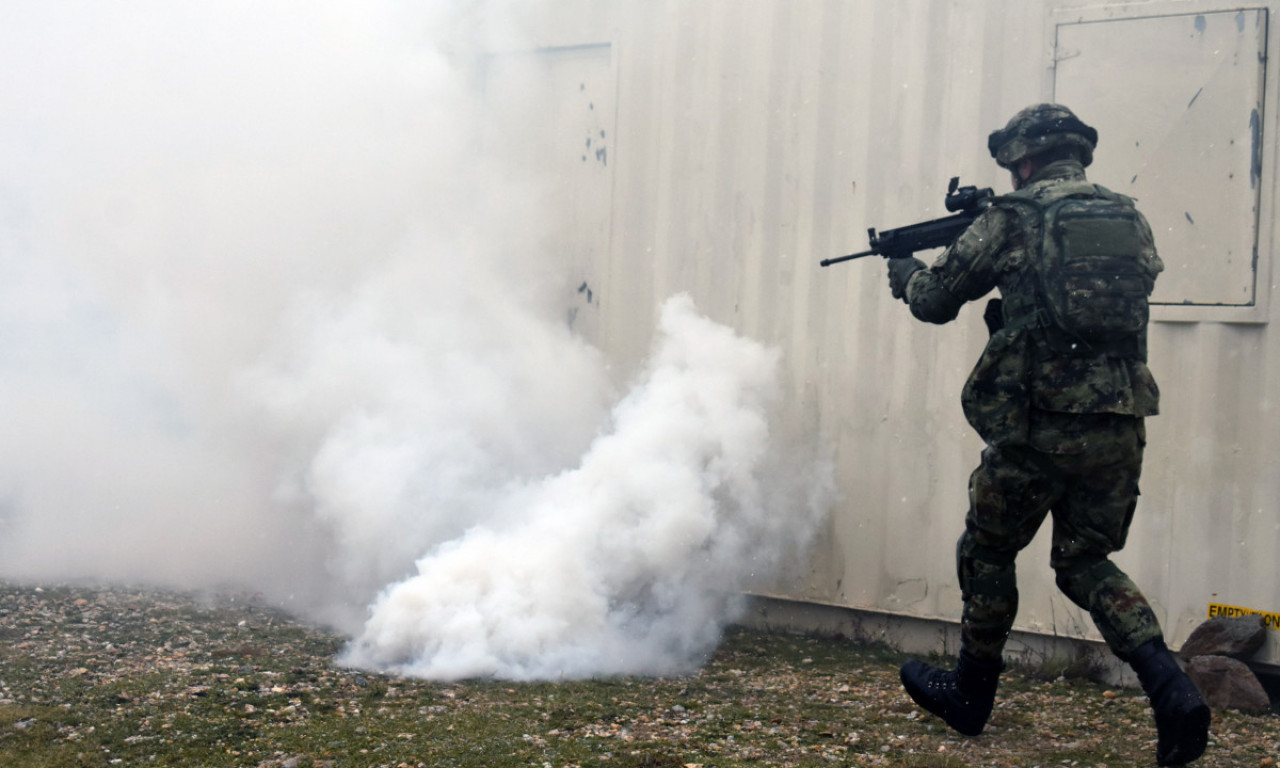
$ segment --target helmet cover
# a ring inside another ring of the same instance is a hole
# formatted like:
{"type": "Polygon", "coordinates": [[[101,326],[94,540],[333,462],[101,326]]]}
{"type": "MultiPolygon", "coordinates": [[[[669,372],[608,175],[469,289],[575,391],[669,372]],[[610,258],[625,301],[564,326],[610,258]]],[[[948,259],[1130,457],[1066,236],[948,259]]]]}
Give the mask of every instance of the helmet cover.
{"type": "Polygon", "coordinates": [[[992,156],[1001,167],[1011,169],[1024,159],[1060,147],[1071,147],[1077,149],[1084,167],[1092,162],[1094,148],[1097,143],[1097,131],[1079,120],[1069,108],[1058,104],[1042,103],[1025,108],[1013,116],[1004,128],[991,133],[988,140],[988,148],[992,156]]]}

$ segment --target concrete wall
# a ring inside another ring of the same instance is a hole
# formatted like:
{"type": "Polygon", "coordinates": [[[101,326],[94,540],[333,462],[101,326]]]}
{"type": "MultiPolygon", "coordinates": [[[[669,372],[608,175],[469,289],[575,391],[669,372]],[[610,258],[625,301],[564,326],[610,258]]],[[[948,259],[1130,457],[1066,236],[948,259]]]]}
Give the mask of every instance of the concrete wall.
{"type": "MultiPolygon", "coordinates": [[[[867,227],[892,227],[943,214],[942,200],[949,178],[1007,191],[1008,179],[986,155],[986,135],[1025,105],[1059,97],[1102,134],[1092,180],[1139,197],[1170,270],[1160,284],[1150,363],[1163,388],[1163,414],[1151,420],[1142,498],[1127,549],[1116,559],[1148,593],[1173,644],[1180,643],[1216,602],[1280,613],[1280,341],[1270,329],[1276,204],[1276,63],[1265,55],[1280,3],[1173,2],[1091,3],[1032,0],[557,0],[528,7],[519,22],[535,36],[534,51],[497,51],[494,56],[539,55],[547,64],[547,126],[572,139],[543,159],[583,218],[564,242],[572,272],[565,310],[571,323],[603,348],[623,381],[645,356],[656,305],[674,292],[689,292],[704,313],[784,351],[789,426],[833,447],[843,500],[832,512],[803,578],[778,586],[776,597],[952,621],[961,607],[952,557],[965,512],[967,479],[982,447],[960,414],[959,391],[986,338],[978,303],[946,327],[923,325],[888,294],[883,263],[867,259],[820,270],[819,259],[865,248],[867,227]]],[[[1097,639],[1090,621],[1055,590],[1043,535],[1020,557],[1021,631],[1097,639]]],[[[1280,662],[1280,631],[1272,633],[1264,657],[1280,662]]]]}

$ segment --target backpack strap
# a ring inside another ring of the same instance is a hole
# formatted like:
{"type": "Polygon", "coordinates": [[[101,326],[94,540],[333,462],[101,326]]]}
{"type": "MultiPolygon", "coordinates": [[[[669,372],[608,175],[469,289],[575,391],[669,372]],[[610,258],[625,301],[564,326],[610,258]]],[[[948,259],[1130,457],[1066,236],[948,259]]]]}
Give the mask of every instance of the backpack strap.
{"type": "MultiPolygon", "coordinates": [[[[1044,307],[1038,268],[1033,264],[1025,267],[1033,271],[1033,280],[1037,291],[1030,304],[1011,302],[1007,300],[1003,302],[1004,316],[1003,328],[1010,330],[1043,327],[1052,323],[1044,307]]],[[[991,205],[1004,205],[1010,209],[1019,209],[1015,214],[1022,218],[1029,216],[1033,230],[1032,240],[1037,240],[1037,253],[1043,250],[1043,232],[1045,208],[1039,202],[1016,193],[994,197],[991,205]]]]}

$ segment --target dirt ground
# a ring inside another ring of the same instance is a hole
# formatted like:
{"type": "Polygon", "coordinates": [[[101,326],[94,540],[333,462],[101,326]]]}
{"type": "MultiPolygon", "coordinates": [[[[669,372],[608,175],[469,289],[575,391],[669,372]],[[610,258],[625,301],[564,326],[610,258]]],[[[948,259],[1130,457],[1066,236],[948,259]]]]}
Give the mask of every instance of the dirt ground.
{"type": "MultiPolygon", "coordinates": [[[[297,621],[243,594],[194,595],[143,589],[0,583],[0,765],[10,768],[85,766],[250,766],[256,768],[360,768],[416,766],[620,766],[626,768],[761,766],[914,766],[918,768],[1082,766],[1116,768],[1154,765],[1155,731],[1142,692],[1023,668],[1005,674],[992,722],[981,737],[963,738],[917,708],[901,690],[896,669],[905,657],[887,649],[828,639],[734,630],[702,668],[684,676],[528,683],[482,680],[443,683],[397,678],[334,665],[344,638],[297,621]]],[[[1215,712],[1210,748],[1196,765],[1226,768],[1275,766],[1280,753],[1280,715],[1215,712]]]]}

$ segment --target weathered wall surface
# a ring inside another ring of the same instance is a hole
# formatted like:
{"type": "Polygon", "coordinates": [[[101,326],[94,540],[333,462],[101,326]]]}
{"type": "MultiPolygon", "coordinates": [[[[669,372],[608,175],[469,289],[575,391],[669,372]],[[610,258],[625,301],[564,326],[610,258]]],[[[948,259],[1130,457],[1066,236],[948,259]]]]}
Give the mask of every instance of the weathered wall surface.
{"type": "MultiPolygon", "coordinates": [[[[648,347],[652,313],[663,297],[686,291],[709,316],[784,351],[789,426],[834,448],[842,497],[801,580],[778,587],[778,594],[799,600],[954,620],[960,612],[952,555],[966,506],[967,477],[982,447],[960,414],[959,391],[986,338],[978,304],[946,327],[920,325],[888,292],[883,264],[871,259],[820,269],[819,259],[863,249],[868,226],[885,228],[946,214],[941,203],[949,178],[1007,191],[1009,181],[986,155],[986,135],[1021,107],[1059,94],[1102,134],[1092,180],[1141,197],[1172,275],[1151,331],[1151,364],[1163,388],[1163,415],[1151,420],[1143,495],[1128,546],[1116,560],[1145,588],[1174,644],[1184,639],[1215,602],[1280,612],[1280,411],[1280,342],[1270,330],[1276,166],[1275,65],[1264,56],[1280,3],[1259,2],[1247,13],[1221,2],[1092,3],[1013,0],[669,0],[564,0],[529,7],[524,20],[563,88],[565,155],[545,160],[571,189],[589,185],[578,232],[567,241],[575,290],[566,300],[572,323],[607,352],[621,381],[632,373],[648,347]],[[1182,87],[1148,96],[1143,79],[1169,81],[1169,64],[1138,72],[1103,24],[1161,19],[1140,29],[1173,36],[1171,61],[1190,60],[1182,87]],[[1232,234],[1230,243],[1203,236],[1195,220],[1232,234]],[[1192,111],[1193,103],[1222,93],[1211,115],[1192,111]],[[1096,80],[1111,66],[1126,94],[1096,80]],[[1191,105],[1171,111],[1186,91],[1191,105]]],[[[1019,559],[1022,600],[1019,630],[1097,638],[1091,623],[1055,590],[1043,534],[1019,559]]],[[[1274,633],[1265,655],[1280,662],[1280,633],[1274,633]]]]}

